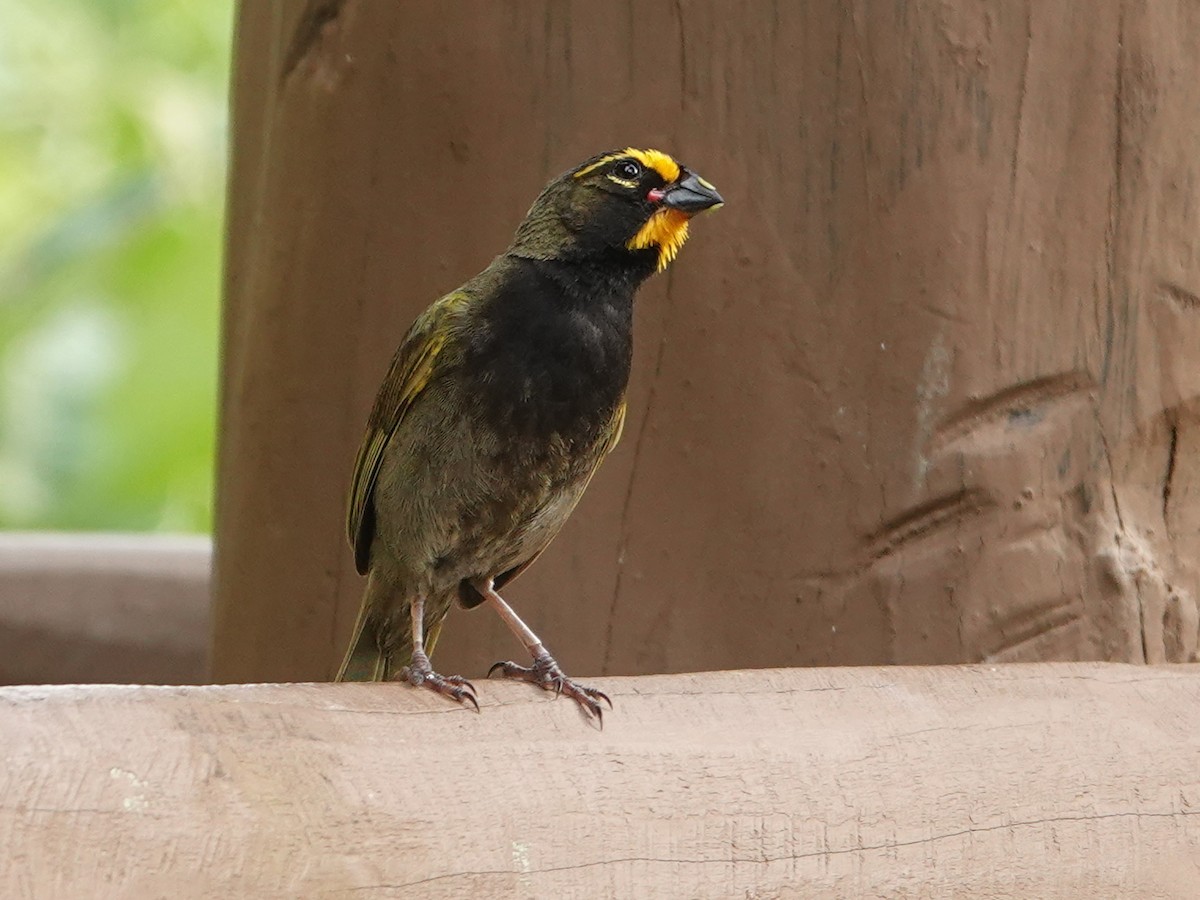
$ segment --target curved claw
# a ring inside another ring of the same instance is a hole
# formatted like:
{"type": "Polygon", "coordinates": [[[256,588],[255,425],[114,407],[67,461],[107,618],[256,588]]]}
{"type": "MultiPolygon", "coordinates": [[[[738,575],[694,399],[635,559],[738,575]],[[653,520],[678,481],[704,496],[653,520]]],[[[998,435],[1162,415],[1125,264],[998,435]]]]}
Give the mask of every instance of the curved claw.
{"type": "Polygon", "coordinates": [[[452,691],[450,695],[455,699],[464,705],[469,701],[477,713],[481,711],[476,696],[472,693],[460,687],[452,691]]]}
{"type": "Polygon", "coordinates": [[[471,682],[459,675],[444,676],[434,672],[428,663],[416,662],[412,665],[403,667],[398,673],[400,677],[414,687],[425,687],[437,693],[447,697],[464,706],[469,702],[477,712],[481,711],[477,698],[476,689],[471,682]]]}
{"type": "Polygon", "coordinates": [[[510,667],[517,669],[522,668],[510,661],[498,661],[489,668],[486,678],[490,679],[494,673],[499,669],[506,670],[510,667]]]}
{"type": "Polygon", "coordinates": [[[603,729],[603,708],[593,695],[601,693],[593,689],[578,685],[564,678],[563,690],[570,698],[575,700],[579,707],[589,718],[594,716],[600,728],[603,729]]]}
{"type": "Polygon", "coordinates": [[[469,693],[473,697],[477,696],[477,692],[473,684],[462,676],[455,675],[453,676],[444,676],[443,679],[446,683],[454,685],[469,693]]]}
{"type": "Polygon", "coordinates": [[[504,677],[530,682],[548,691],[553,690],[556,698],[565,694],[576,701],[583,713],[590,718],[594,716],[603,729],[603,709],[598,701],[602,700],[613,710],[613,703],[607,695],[597,689],[577,684],[566,676],[555,660],[548,654],[536,656],[531,666],[525,667],[510,661],[497,662],[489,669],[487,678],[499,671],[504,677]]]}

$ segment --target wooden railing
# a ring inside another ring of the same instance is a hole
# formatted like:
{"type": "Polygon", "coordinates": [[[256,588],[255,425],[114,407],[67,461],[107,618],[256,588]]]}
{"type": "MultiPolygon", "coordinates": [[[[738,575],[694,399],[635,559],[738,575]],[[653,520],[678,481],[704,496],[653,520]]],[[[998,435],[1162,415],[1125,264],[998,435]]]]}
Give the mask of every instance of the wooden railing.
{"type": "Polygon", "coordinates": [[[260,685],[221,687],[19,687],[0,690],[0,729],[6,757],[0,794],[0,896],[9,897],[783,897],[1194,897],[1200,880],[1200,675],[1195,668],[1083,664],[994,667],[863,668],[747,671],[598,680],[616,703],[601,732],[584,721],[574,706],[521,684],[481,682],[479,715],[403,685],[260,685]]]}

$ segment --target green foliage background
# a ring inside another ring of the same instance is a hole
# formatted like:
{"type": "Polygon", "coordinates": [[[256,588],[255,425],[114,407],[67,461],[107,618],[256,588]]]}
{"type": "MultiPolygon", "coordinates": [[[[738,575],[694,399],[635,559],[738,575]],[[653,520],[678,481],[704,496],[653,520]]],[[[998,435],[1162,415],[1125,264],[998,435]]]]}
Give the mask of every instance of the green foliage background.
{"type": "Polygon", "coordinates": [[[227,90],[232,12],[229,0],[0,0],[0,528],[206,531],[210,528],[214,438],[227,90]]]}

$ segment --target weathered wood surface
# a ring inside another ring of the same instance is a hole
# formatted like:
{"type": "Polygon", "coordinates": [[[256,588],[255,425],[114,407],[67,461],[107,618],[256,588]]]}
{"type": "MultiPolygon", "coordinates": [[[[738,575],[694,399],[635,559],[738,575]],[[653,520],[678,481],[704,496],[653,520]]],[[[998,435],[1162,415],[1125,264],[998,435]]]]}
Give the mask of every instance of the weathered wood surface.
{"type": "Polygon", "coordinates": [[[602,679],[617,705],[602,732],[587,726],[573,707],[518,684],[482,683],[479,716],[402,685],[263,685],[193,688],[49,687],[0,689],[0,736],[6,755],[0,798],[0,897],[79,897],[690,897],[1194,897],[1200,878],[1200,673],[1195,668],[1062,664],[1001,667],[774,670],[602,679]]]}
{"type": "MultiPolygon", "coordinates": [[[[214,676],[225,681],[322,679],[336,670],[362,592],[341,526],[352,461],[375,390],[412,316],[499,253],[545,180],[603,147],[660,145],[706,173],[729,203],[701,224],[669,275],[652,281],[638,298],[636,355],[625,436],[562,535],[508,598],[559,654],[594,672],[633,674],[754,666],[1097,659],[1158,662],[1196,660],[1200,638],[1200,227],[1200,4],[1186,0],[1089,3],[955,0],[742,4],[734,14],[722,0],[621,2],[240,2],[234,90],[217,539],[214,676]]],[[[483,613],[449,621],[438,650],[449,665],[477,664],[513,647],[503,624],[483,613]]]]}

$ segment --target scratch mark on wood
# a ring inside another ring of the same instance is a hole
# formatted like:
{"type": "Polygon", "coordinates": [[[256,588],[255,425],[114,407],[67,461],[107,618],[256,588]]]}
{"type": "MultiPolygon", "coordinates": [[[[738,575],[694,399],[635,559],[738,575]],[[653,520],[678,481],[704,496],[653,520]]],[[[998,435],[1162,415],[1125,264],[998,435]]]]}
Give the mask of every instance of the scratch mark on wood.
{"type": "Polygon", "coordinates": [[[1077,399],[1091,401],[1091,392],[1095,387],[1094,379],[1085,371],[1069,371],[1011,385],[985,397],[970,401],[945,419],[935,430],[930,441],[930,452],[934,453],[963,438],[985,425],[1003,418],[1017,417],[1030,420],[1032,411],[1058,403],[1077,399]]]}
{"type": "Polygon", "coordinates": [[[293,34],[279,78],[280,84],[285,83],[303,60],[316,48],[320,46],[322,34],[327,26],[341,16],[347,0],[309,0],[293,34]]]}
{"type": "Polygon", "coordinates": [[[1032,49],[1033,36],[1032,31],[1032,13],[1031,4],[1026,4],[1025,47],[1019,79],[1017,109],[1014,126],[1012,157],[1010,166],[1009,211],[1008,217],[1010,228],[1012,224],[1012,214],[1017,194],[1016,183],[1019,167],[1022,127],[1025,117],[1025,109],[1028,91],[1028,78],[1032,49]]]}
{"type": "MultiPolygon", "coordinates": [[[[661,864],[673,866],[744,865],[763,866],[771,863],[858,854],[883,852],[888,853],[901,848],[933,845],[944,841],[984,834],[1068,823],[1085,823],[1113,819],[1144,819],[1161,818],[1181,820],[1200,815],[1200,810],[1179,809],[1159,811],[1126,810],[1120,812],[1055,816],[959,829],[910,840],[881,842],[872,844],[837,848],[825,848],[808,852],[788,853],[776,856],[758,855],[747,857],[700,858],[628,856],[577,863],[532,870],[529,874],[536,875],[638,863],[661,864]]],[[[469,870],[438,875],[403,884],[375,885],[345,889],[339,893],[352,893],[367,890],[412,888],[450,879],[463,880],[488,876],[512,876],[511,869],[497,870],[469,870]]]]}
{"type": "MultiPolygon", "coordinates": [[[[1168,523],[1169,509],[1176,466],[1178,443],[1178,423],[1172,414],[1168,412],[1168,420],[1169,436],[1167,462],[1161,493],[1162,503],[1162,511],[1164,523],[1168,523]]],[[[1169,523],[1167,527],[1169,532],[1169,523]]]]}
{"type": "Polygon", "coordinates": [[[939,530],[956,525],[969,518],[974,518],[997,506],[993,498],[980,489],[973,488],[940,497],[912,508],[892,519],[867,539],[869,547],[868,554],[871,560],[877,560],[894,553],[906,544],[939,530]]]}
{"type": "Polygon", "coordinates": [[[1168,281],[1164,281],[1159,283],[1155,297],[1184,311],[1193,312],[1200,311],[1200,295],[1176,283],[1168,281]]]}
{"type": "Polygon", "coordinates": [[[1029,644],[1052,633],[1069,627],[1083,620],[1084,615],[1077,597],[1054,597],[1046,602],[1017,610],[1007,619],[994,625],[995,630],[1002,639],[1001,643],[984,657],[984,662],[1001,662],[1029,644]]]}

